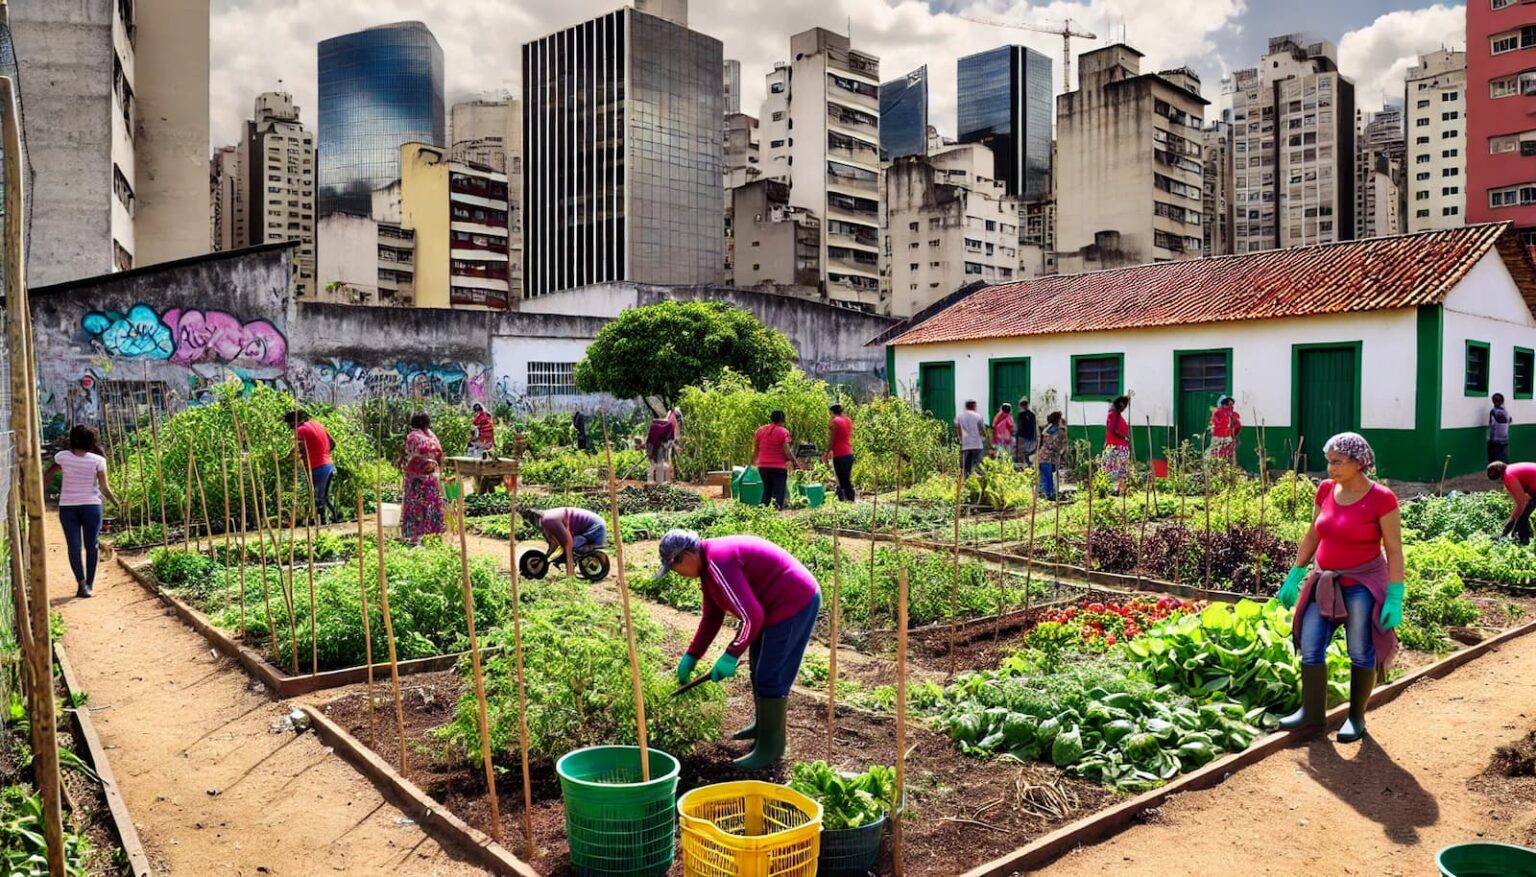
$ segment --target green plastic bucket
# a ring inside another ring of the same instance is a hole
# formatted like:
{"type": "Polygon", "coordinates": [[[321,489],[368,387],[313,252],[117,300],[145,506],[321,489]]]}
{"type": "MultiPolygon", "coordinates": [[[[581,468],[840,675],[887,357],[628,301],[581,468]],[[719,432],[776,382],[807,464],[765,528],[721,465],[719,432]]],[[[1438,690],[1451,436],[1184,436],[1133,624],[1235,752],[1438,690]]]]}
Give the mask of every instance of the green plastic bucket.
{"type": "Polygon", "coordinates": [[[731,498],[738,499],[739,483],[745,472],[747,467],[735,466],[732,470],[732,475],[730,484],[731,498]]]}
{"type": "Polygon", "coordinates": [[[762,504],[764,489],[763,483],[757,469],[749,466],[743,473],[737,484],[737,500],[746,505],[756,506],[762,504]]]}
{"type": "Polygon", "coordinates": [[[883,815],[878,821],[857,828],[822,831],[817,873],[823,877],[863,877],[875,869],[879,861],[883,836],[887,818],[883,815]]]}
{"type": "Polygon", "coordinates": [[[810,508],[816,508],[822,506],[825,501],[825,486],[821,484],[809,484],[800,486],[800,491],[807,499],[810,508]]]}
{"type": "Polygon", "coordinates": [[[558,760],[556,767],[562,789],[571,862],[575,873],[584,877],[658,877],[670,870],[676,851],[676,819],[675,800],[680,764],[674,757],[653,748],[649,752],[651,781],[642,783],[638,746],[597,746],[572,751],[558,760]]]}
{"type": "Polygon", "coordinates": [[[1536,877],[1536,850],[1502,843],[1477,842],[1447,846],[1437,854],[1436,863],[1441,877],[1536,877]]]}

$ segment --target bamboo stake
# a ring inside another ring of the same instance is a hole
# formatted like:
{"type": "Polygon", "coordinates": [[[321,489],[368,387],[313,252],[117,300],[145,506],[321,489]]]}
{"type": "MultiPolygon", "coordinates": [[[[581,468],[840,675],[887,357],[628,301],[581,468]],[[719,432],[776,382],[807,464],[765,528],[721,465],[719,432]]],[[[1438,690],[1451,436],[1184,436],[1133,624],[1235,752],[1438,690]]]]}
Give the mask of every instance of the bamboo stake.
{"type": "Polygon", "coordinates": [[[905,804],[906,718],[906,667],[908,632],[908,573],[904,564],[899,570],[898,578],[897,669],[896,724],[895,733],[896,739],[895,782],[896,812],[892,821],[893,859],[893,870],[896,877],[904,877],[904,849],[902,823],[905,804]]]}
{"type": "MultiPolygon", "coordinates": [[[[513,481],[509,514],[509,546],[511,574],[511,605],[514,639],[514,661],[519,709],[519,748],[522,776],[523,804],[523,822],[527,859],[532,860],[537,854],[533,834],[531,785],[522,636],[520,615],[519,574],[517,559],[517,526],[520,479],[513,481]]],[[[514,436],[514,448],[520,467],[521,445],[514,436]]]]}
{"type": "Polygon", "coordinates": [[[168,548],[168,526],[165,499],[165,490],[163,470],[163,456],[160,443],[157,421],[158,421],[149,380],[149,369],[147,361],[144,366],[144,383],[147,405],[149,409],[152,443],[154,447],[160,516],[162,527],[162,548],[168,548]]]}
{"type": "Polygon", "coordinates": [[[957,623],[960,577],[960,526],[962,497],[965,479],[965,474],[963,465],[958,468],[956,482],[952,551],[952,584],[951,588],[948,637],[949,666],[948,673],[952,678],[957,671],[956,637],[955,628],[957,623]]]}
{"type": "Polygon", "coordinates": [[[831,607],[829,619],[830,626],[828,695],[827,714],[826,759],[828,763],[832,762],[836,722],[835,715],[838,673],[837,667],[839,640],[841,570],[842,562],[837,515],[839,503],[834,499],[832,520],[833,574],[831,607]]]}
{"type": "MultiPolygon", "coordinates": [[[[288,547],[288,559],[286,575],[281,560],[281,533],[278,538],[278,568],[280,581],[288,613],[290,633],[291,673],[298,676],[298,662],[293,571],[295,564],[295,554],[294,535],[296,527],[297,503],[296,499],[297,487],[297,469],[295,466],[294,499],[291,508],[288,547]]],[[[283,504],[282,479],[280,461],[275,448],[272,453],[277,495],[277,525],[282,527],[283,504]]]]}
{"type": "Polygon", "coordinates": [[[257,521],[258,549],[260,565],[262,595],[265,608],[267,627],[269,635],[269,653],[276,659],[279,655],[277,644],[277,628],[273,621],[268,580],[268,571],[266,541],[266,509],[259,468],[259,458],[252,450],[251,455],[251,483],[253,495],[253,503],[257,521]]]}
{"type": "Polygon", "coordinates": [[[1300,517],[1300,510],[1298,504],[1298,491],[1301,461],[1301,450],[1305,440],[1305,436],[1301,436],[1297,443],[1292,461],[1291,478],[1291,505],[1293,512],[1293,516],[1300,517]]]}
{"type": "Polygon", "coordinates": [[[1443,497],[1445,493],[1445,482],[1447,478],[1449,466],[1452,460],[1452,455],[1446,454],[1442,470],[1442,476],[1439,483],[1438,496],[1443,497]]]}
{"type": "MultiPolygon", "coordinates": [[[[1007,607],[1007,579],[1006,546],[1006,528],[1007,502],[1005,497],[999,518],[999,571],[1000,575],[998,592],[999,602],[996,622],[994,628],[994,641],[1000,640],[1001,636],[1002,619],[1007,607]]],[[[1028,585],[1026,581],[1026,599],[1027,597],[1028,585]]]]}
{"type": "Polygon", "coordinates": [[[318,532],[315,491],[312,475],[306,475],[304,480],[307,487],[306,491],[309,502],[309,513],[306,520],[307,556],[307,577],[310,605],[310,620],[312,652],[312,677],[318,676],[317,628],[315,576],[315,543],[318,532]]]}
{"type": "Polygon", "coordinates": [[[209,545],[209,551],[212,555],[214,548],[214,543],[211,530],[211,519],[207,509],[206,494],[200,469],[194,467],[194,473],[197,483],[200,505],[204,521],[204,527],[209,545]]]}
{"type": "Polygon", "coordinates": [[[1153,492],[1155,475],[1150,464],[1153,445],[1152,429],[1149,415],[1146,419],[1147,431],[1147,450],[1149,457],[1149,466],[1147,472],[1146,488],[1144,495],[1144,505],[1137,549],[1136,571],[1138,586],[1143,578],[1143,565],[1145,544],[1148,522],[1152,514],[1154,498],[1153,492]]]}
{"type": "Polygon", "coordinates": [[[877,623],[876,550],[877,543],[876,538],[878,523],[878,478],[872,474],[870,539],[869,544],[869,617],[868,621],[870,646],[871,653],[877,653],[876,637],[877,623]]]}
{"type": "MultiPolygon", "coordinates": [[[[604,414],[601,421],[604,435],[605,455],[608,473],[608,484],[613,523],[615,552],[618,580],[618,588],[620,592],[635,706],[642,782],[650,782],[649,754],[642,684],[639,669],[636,637],[631,615],[631,607],[623,551],[623,544],[616,479],[613,462],[611,443],[604,414]]],[[[574,566],[574,560],[567,559],[568,566],[574,566]]]]}
{"type": "Polygon", "coordinates": [[[1093,520],[1093,499],[1096,492],[1096,458],[1090,454],[1086,489],[1087,499],[1087,517],[1085,525],[1085,542],[1084,569],[1085,573],[1092,571],[1092,559],[1093,549],[1092,542],[1093,520]]]}
{"type": "Polygon", "coordinates": [[[183,552],[190,552],[190,546],[193,535],[193,529],[191,521],[193,489],[193,470],[195,454],[189,435],[188,440],[188,455],[184,486],[185,497],[182,522],[183,526],[183,552]]]}
{"type": "Polygon", "coordinates": [[[1026,611],[1032,607],[1032,581],[1036,526],[1036,518],[1040,488],[1040,483],[1037,469],[1037,477],[1034,483],[1032,493],[1029,519],[1028,538],[1026,546],[1026,569],[1025,602],[1026,611]]]}
{"type": "MultiPolygon", "coordinates": [[[[246,636],[247,629],[245,600],[246,590],[246,537],[247,519],[245,486],[239,440],[239,432],[237,426],[235,452],[235,472],[240,498],[240,521],[237,541],[239,549],[240,565],[239,575],[241,626],[240,630],[242,641],[246,636]]],[[[226,483],[225,495],[227,505],[228,491],[226,483]]],[[[227,509],[225,518],[229,517],[227,509]]]]}
{"type": "MultiPolygon", "coordinates": [[[[1260,481],[1259,504],[1259,524],[1258,529],[1255,533],[1255,543],[1260,540],[1265,530],[1266,519],[1267,477],[1267,457],[1265,451],[1265,438],[1262,420],[1259,429],[1259,463],[1260,481]]],[[[1255,591],[1259,592],[1262,588],[1263,582],[1263,559],[1256,550],[1255,555],[1255,591]]]]}
{"type": "Polygon", "coordinates": [[[1212,527],[1211,523],[1210,470],[1209,460],[1210,440],[1207,436],[1201,459],[1205,517],[1204,550],[1204,576],[1203,585],[1205,589],[1209,590],[1210,586],[1212,567],[1212,548],[1211,543],[1212,527]]]}
{"type": "MultiPolygon", "coordinates": [[[[396,645],[389,606],[385,567],[384,537],[381,512],[376,514],[376,533],[377,573],[380,596],[380,607],[385,627],[397,725],[397,732],[400,754],[400,764],[402,776],[408,776],[407,744],[405,734],[403,716],[403,704],[399,678],[396,645]]],[[[382,498],[382,474],[376,466],[376,495],[382,498]]]]}
{"type": "MultiPolygon", "coordinates": [[[[141,447],[136,456],[138,481],[143,505],[142,525],[147,528],[151,523],[152,518],[149,497],[149,485],[145,468],[145,457],[148,449],[143,448],[141,440],[141,447]]],[[[135,437],[140,436],[137,416],[135,411],[135,437]]]]}
{"type": "Polygon", "coordinates": [[[1177,586],[1182,583],[1182,552],[1185,545],[1188,489],[1185,480],[1185,456],[1182,443],[1178,441],[1177,426],[1175,426],[1175,446],[1178,450],[1177,459],[1177,474],[1176,479],[1179,486],[1179,505],[1178,516],[1179,540],[1176,550],[1174,569],[1174,582],[1177,586]]]}
{"type": "Polygon", "coordinates": [[[371,623],[366,590],[365,562],[363,557],[364,525],[363,491],[359,488],[356,492],[357,518],[357,540],[355,553],[358,565],[361,612],[365,642],[366,684],[368,701],[369,735],[370,749],[376,745],[376,720],[374,694],[374,662],[371,644],[371,623]]]}
{"type": "MultiPolygon", "coordinates": [[[[464,490],[460,489],[457,500],[459,523],[461,566],[461,576],[466,624],[477,703],[482,760],[489,794],[490,816],[490,833],[493,840],[499,843],[502,838],[502,827],[491,750],[488,711],[480,652],[475,626],[473,590],[470,579],[464,490]]],[[[574,566],[574,559],[568,559],[568,564],[574,566]]]]}

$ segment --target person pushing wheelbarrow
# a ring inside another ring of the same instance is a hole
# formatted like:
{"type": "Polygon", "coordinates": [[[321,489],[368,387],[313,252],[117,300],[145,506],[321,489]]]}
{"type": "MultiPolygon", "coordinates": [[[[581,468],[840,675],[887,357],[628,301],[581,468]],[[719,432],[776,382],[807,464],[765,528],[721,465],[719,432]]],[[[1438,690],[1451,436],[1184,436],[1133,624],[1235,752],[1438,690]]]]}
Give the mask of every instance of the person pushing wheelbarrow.
{"type": "Polygon", "coordinates": [[[694,531],[675,529],[664,535],[659,548],[661,567],[657,580],[670,571],[699,580],[703,598],[701,623],[677,668],[678,683],[685,686],[716,636],[727,612],[741,620],[737,635],[709,671],[709,679],[717,683],[735,675],[741,654],[748,653],[755,704],[755,721],[733,735],[733,739],[755,741],[751,752],[733,763],[746,770],[764,770],[783,757],[786,749],[788,697],[817,619],[821,601],[819,585],[807,568],[777,544],[750,534],[703,539],[694,531]]]}
{"type": "Polygon", "coordinates": [[[567,570],[573,573],[576,569],[575,560],[587,553],[603,547],[606,541],[606,525],[601,516],[587,509],[576,507],[559,507],[540,511],[524,507],[518,511],[529,523],[539,528],[546,541],[546,558],[552,558],[557,547],[562,550],[567,570]]]}

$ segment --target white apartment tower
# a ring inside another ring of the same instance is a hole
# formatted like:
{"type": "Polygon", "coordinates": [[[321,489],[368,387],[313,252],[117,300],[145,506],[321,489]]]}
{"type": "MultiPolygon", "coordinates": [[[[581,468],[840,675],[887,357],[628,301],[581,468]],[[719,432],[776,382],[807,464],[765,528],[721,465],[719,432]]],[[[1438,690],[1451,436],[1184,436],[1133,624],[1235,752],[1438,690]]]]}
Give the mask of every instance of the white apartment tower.
{"type": "Polygon", "coordinates": [[[509,274],[508,282],[512,299],[519,300],[523,295],[523,122],[522,103],[517,99],[507,97],[496,100],[477,100],[454,104],[450,111],[450,156],[453,161],[484,167],[507,178],[509,274]]]}
{"type": "Polygon", "coordinates": [[[1307,40],[1298,34],[1271,38],[1268,53],[1259,67],[1235,72],[1233,101],[1235,193],[1234,226],[1235,252],[1240,253],[1353,239],[1355,231],[1355,104],[1353,83],[1338,72],[1336,47],[1329,41],[1307,40]]]}
{"type": "Polygon", "coordinates": [[[791,37],[791,61],[777,64],[767,78],[767,93],[759,120],[763,172],[766,177],[790,182],[789,204],[821,219],[820,284],[824,298],[834,304],[870,312],[880,308],[880,259],[879,59],[851,48],[848,37],[816,27],[791,37]]]}
{"type": "Polygon", "coordinates": [[[1465,223],[1466,175],[1466,52],[1443,49],[1420,57],[1419,64],[1408,71],[1405,84],[1405,105],[1407,120],[1405,222],[1407,231],[1414,232],[1455,227],[1465,223]]]}
{"type": "Polygon", "coordinates": [[[315,136],[300,121],[291,93],[265,92],[255,98],[253,118],[246,122],[244,139],[240,146],[241,174],[246,182],[246,199],[238,205],[246,218],[246,234],[238,243],[239,247],[286,241],[300,241],[296,261],[298,298],[313,298],[315,291],[316,263],[315,238],[315,136]]]}
{"type": "Polygon", "coordinates": [[[240,200],[239,147],[231,145],[219,148],[210,160],[210,173],[209,177],[211,206],[210,247],[213,252],[236,249],[235,220],[240,200]]]}
{"type": "Polygon", "coordinates": [[[1363,239],[1401,234],[1403,230],[1401,218],[1401,201],[1404,182],[1404,166],[1405,150],[1402,107],[1388,106],[1378,113],[1360,114],[1357,136],[1356,169],[1356,239],[1363,239]]]}
{"type": "Polygon", "coordinates": [[[1203,177],[1203,192],[1202,255],[1207,256],[1230,255],[1233,251],[1233,237],[1234,172],[1232,148],[1233,128],[1229,113],[1225,118],[1212,122],[1202,132],[1204,172],[1203,177]]]}

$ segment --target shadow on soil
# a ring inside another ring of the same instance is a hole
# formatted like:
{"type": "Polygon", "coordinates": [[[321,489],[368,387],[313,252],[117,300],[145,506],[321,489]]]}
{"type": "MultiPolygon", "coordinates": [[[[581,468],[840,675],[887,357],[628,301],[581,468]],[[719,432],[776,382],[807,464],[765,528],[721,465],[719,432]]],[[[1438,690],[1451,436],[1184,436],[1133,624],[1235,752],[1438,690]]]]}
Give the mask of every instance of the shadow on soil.
{"type": "Polygon", "coordinates": [[[1436,824],[1441,816],[1437,800],[1423,788],[1408,770],[1399,765],[1372,737],[1366,735],[1357,748],[1336,743],[1330,736],[1317,739],[1309,744],[1306,769],[1314,780],[1361,815],[1381,825],[1386,836],[1394,842],[1405,845],[1415,845],[1420,841],[1419,828],[1436,824]]]}

